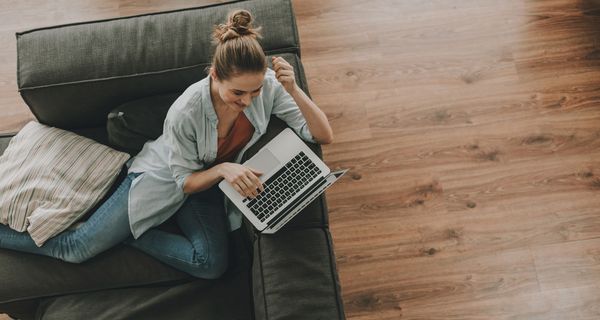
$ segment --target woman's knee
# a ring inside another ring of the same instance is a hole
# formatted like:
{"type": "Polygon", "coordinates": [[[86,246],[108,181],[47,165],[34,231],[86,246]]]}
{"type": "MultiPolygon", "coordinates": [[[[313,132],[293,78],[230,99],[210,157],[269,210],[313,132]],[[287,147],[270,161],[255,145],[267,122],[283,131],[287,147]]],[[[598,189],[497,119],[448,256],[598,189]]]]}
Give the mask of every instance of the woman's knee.
{"type": "Polygon", "coordinates": [[[192,276],[205,279],[218,279],[227,271],[228,267],[228,257],[226,252],[215,253],[214,252],[202,259],[193,265],[193,269],[189,272],[192,276]]]}
{"type": "Polygon", "coordinates": [[[77,254],[66,254],[60,259],[62,260],[69,263],[78,264],[82,263],[90,259],[91,258],[83,255],[77,254]]]}
{"type": "Polygon", "coordinates": [[[77,264],[82,263],[90,259],[95,255],[86,243],[79,241],[75,240],[67,241],[67,244],[61,247],[57,248],[53,255],[58,258],[66,262],[77,264]]]}

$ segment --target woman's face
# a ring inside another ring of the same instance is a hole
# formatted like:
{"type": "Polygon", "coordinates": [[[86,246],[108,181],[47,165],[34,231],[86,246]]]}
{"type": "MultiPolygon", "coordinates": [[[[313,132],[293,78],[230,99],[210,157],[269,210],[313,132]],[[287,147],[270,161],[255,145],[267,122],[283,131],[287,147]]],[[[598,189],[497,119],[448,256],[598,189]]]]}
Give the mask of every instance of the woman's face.
{"type": "Polygon", "coordinates": [[[251,104],[251,100],[260,94],[263,84],[265,73],[260,72],[258,73],[246,73],[232,77],[226,80],[219,80],[214,73],[210,73],[215,87],[218,91],[219,97],[224,104],[233,111],[241,112],[242,111],[251,104]]]}

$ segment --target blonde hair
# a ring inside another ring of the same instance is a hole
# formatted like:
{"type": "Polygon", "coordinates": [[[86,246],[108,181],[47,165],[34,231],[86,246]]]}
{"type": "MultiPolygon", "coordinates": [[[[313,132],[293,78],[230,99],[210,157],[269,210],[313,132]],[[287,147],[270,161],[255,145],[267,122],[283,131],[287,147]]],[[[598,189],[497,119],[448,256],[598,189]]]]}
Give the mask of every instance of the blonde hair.
{"type": "Polygon", "coordinates": [[[213,33],[213,43],[216,44],[215,52],[212,61],[212,67],[220,80],[227,80],[234,76],[245,73],[265,72],[267,67],[266,58],[263,50],[258,41],[260,37],[260,28],[252,28],[253,17],[249,11],[240,9],[232,12],[228,15],[227,23],[216,26],[213,33]]]}

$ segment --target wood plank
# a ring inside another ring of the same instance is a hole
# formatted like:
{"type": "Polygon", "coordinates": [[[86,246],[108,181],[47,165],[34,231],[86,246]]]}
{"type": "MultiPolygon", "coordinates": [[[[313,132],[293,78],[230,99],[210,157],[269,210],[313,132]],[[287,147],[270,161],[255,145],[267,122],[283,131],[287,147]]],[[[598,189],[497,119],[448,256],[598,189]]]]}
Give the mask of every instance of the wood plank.
{"type": "Polygon", "coordinates": [[[437,304],[443,305],[464,303],[476,299],[484,299],[500,295],[510,295],[539,292],[534,263],[528,249],[491,253],[486,255],[474,256],[468,253],[446,256],[435,253],[422,255],[411,259],[387,259],[371,266],[356,265],[344,267],[355,276],[347,279],[343,276],[345,296],[345,304],[349,313],[357,319],[370,319],[376,313],[378,319],[397,319],[414,310],[437,309],[437,304]],[[364,290],[367,281],[369,290],[364,290]]]}
{"type": "MultiPolygon", "coordinates": [[[[530,293],[519,293],[499,298],[485,299],[476,299],[469,301],[439,305],[424,306],[420,308],[404,307],[401,319],[455,320],[481,320],[486,319],[509,320],[562,320],[566,319],[581,320],[594,320],[600,318],[600,312],[596,306],[600,303],[600,287],[593,285],[583,287],[530,293]]],[[[367,317],[363,319],[373,319],[367,317]]]]}
{"type": "Polygon", "coordinates": [[[533,247],[532,250],[534,257],[541,289],[548,290],[583,287],[587,285],[600,283],[600,236],[593,239],[578,241],[558,243],[550,245],[533,247]]]}

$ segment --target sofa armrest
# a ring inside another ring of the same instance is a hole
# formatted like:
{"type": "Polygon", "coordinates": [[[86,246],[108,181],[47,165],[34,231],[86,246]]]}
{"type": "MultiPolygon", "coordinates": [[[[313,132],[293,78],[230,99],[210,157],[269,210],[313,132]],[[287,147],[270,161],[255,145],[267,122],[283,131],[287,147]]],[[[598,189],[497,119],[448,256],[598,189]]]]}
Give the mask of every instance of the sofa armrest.
{"type": "Polygon", "coordinates": [[[267,319],[271,320],[300,318],[309,319],[345,319],[340,292],[331,237],[328,228],[308,228],[310,229],[283,230],[273,235],[258,235],[254,243],[253,280],[255,314],[256,320],[267,319]]]}

